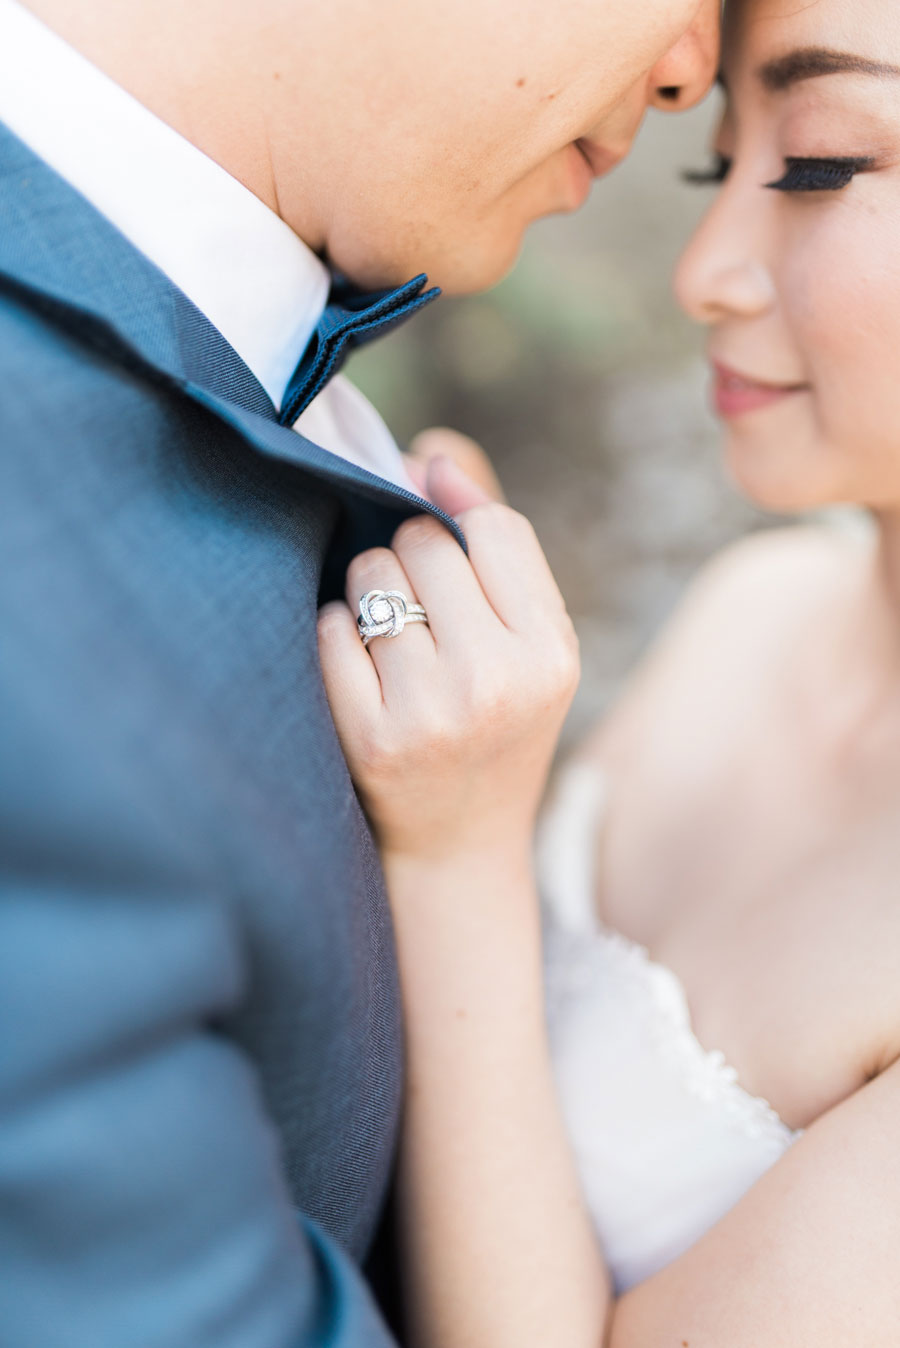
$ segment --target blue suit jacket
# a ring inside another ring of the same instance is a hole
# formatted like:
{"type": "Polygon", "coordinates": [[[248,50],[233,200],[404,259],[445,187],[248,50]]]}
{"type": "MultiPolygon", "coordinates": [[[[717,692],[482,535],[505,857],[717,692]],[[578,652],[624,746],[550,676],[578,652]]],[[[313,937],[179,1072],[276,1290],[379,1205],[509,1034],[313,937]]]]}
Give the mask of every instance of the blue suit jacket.
{"type": "Polygon", "coordinates": [[[267,395],[230,346],[185,297],[84,200],[2,127],[0,131],[0,1150],[0,1345],[4,1348],[355,1348],[389,1341],[358,1267],[370,1244],[390,1176],[401,1091],[401,1026],[392,932],[376,853],[346,771],[319,678],[315,625],[319,592],[334,590],[351,551],[388,539],[402,518],[427,506],[280,427],[267,395]]]}

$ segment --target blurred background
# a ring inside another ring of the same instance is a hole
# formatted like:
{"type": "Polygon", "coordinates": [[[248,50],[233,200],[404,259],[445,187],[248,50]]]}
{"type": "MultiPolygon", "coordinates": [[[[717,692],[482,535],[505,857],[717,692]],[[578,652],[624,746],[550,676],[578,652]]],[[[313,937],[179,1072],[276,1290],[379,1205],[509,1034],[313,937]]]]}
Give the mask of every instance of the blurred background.
{"type": "Polygon", "coordinates": [[[360,353],[347,371],[380,409],[402,445],[426,425],[446,424],[473,436],[490,454],[512,504],[532,518],[580,633],[584,671],[582,686],[567,727],[564,749],[580,736],[604,709],[708,555],[741,534],[776,521],[748,505],[731,485],[720,462],[717,428],[709,411],[703,333],[679,313],[671,294],[671,274],[683,243],[709,202],[711,190],[684,185],[680,172],[708,164],[718,105],[715,95],[704,106],[682,116],[651,114],[631,159],[595,187],[590,204],[575,217],[553,218],[535,227],[514,273],[491,293],[475,298],[441,301],[391,338],[360,353]]]}

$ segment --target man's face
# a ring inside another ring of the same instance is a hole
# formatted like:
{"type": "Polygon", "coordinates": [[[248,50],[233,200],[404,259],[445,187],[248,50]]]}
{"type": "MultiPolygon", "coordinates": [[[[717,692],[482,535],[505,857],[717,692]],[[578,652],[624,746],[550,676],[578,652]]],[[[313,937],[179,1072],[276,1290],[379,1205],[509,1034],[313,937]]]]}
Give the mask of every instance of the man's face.
{"type": "Polygon", "coordinates": [[[649,104],[684,109],[705,94],[717,67],[720,0],[553,0],[380,0],[353,0],[323,44],[334,51],[333,105],[310,112],[301,64],[296,82],[285,59],[267,112],[274,178],[281,213],[312,246],[322,249],[334,265],[365,286],[397,283],[422,270],[449,292],[473,291],[496,282],[513,264],[527,226],[544,215],[575,210],[585,201],[593,178],[611,169],[628,151],[649,104]],[[658,91],[680,89],[677,100],[658,91]],[[314,120],[315,139],[303,134],[314,120]],[[346,41],[353,24],[357,41],[346,41]]]}

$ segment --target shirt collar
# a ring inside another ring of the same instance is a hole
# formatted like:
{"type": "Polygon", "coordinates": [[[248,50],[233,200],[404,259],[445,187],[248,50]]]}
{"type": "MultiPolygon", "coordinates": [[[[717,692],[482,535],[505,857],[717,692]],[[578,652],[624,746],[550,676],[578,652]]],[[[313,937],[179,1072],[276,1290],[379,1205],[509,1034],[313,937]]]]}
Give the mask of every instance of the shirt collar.
{"type": "Polygon", "coordinates": [[[0,120],[97,208],[197,306],[239,354],[279,409],[289,380],[319,320],[327,300],[331,277],[323,263],[270,208],[214,161],[162,121],[13,0],[0,0],[0,120]]]}

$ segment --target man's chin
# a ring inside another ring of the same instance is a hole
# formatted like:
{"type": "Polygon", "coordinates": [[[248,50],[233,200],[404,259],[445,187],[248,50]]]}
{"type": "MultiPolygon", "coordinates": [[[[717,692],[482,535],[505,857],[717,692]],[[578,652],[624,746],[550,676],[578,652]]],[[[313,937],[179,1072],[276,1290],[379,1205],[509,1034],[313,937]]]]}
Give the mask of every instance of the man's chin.
{"type": "Polygon", "coordinates": [[[521,250],[522,234],[509,241],[478,245],[477,241],[463,238],[439,249],[424,249],[377,257],[356,255],[327,257],[330,264],[364,290],[379,290],[400,286],[419,274],[426,273],[430,285],[438,286],[446,296],[461,296],[486,291],[501,282],[515,265],[521,250]]]}
{"type": "Polygon", "coordinates": [[[474,295],[485,292],[500,284],[513,269],[518,259],[520,250],[516,249],[514,253],[498,264],[479,266],[467,266],[449,269],[443,279],[438,275],[433,282],[441,288],[443,294],[447,296],[459,296],[474,295]]]}
{"type": "Polygon", "coordinates": [[[499,284],[512,271],[521,253],[524,233],[518,232],[510,238],[499,241],[495,239],[479,247],[476,241],[470,241],[469,245],[448,251],[442,257],[434,259],[429,276],[433,284],[440,286],[444,294],[450,296],[463,296],[484,292],[499,284]]]}

